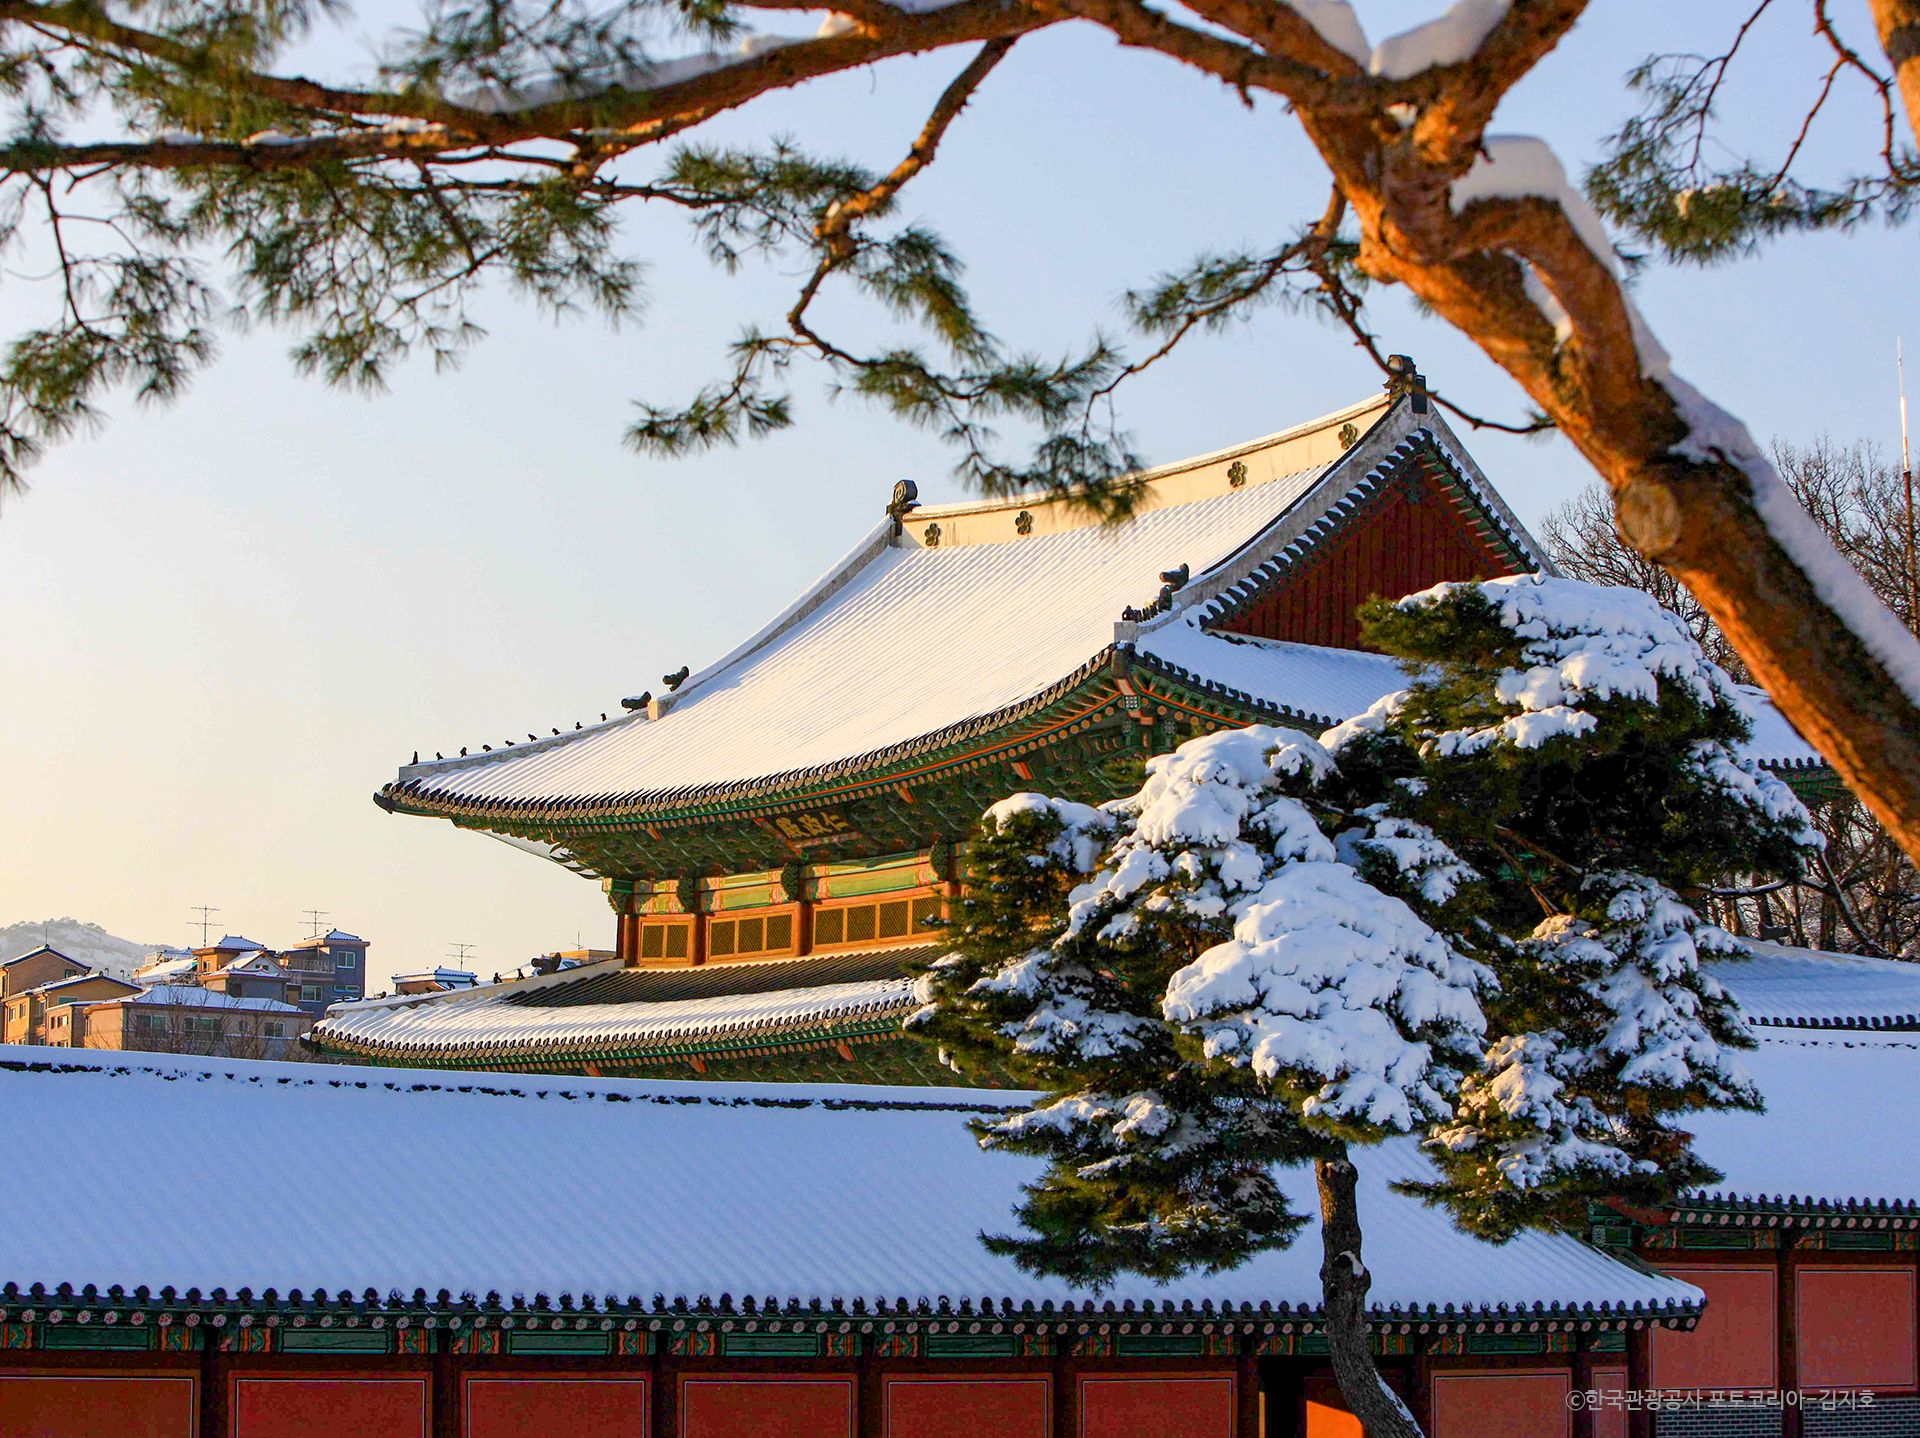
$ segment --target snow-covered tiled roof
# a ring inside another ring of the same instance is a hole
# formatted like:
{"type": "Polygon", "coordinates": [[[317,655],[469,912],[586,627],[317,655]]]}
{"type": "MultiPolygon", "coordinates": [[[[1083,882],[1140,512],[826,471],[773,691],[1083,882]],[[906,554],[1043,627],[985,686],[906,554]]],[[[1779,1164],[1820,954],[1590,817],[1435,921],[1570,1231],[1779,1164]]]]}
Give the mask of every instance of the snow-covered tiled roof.
{"type": "Polygon", "coordinates": [[[1885,1204],[1911,1211],[1920,1206],[1920,1151],[1909,1138],[1920,1126],[1920,1036],[1849,1035],[1793,1036],[1765,1034],[1756,1052],[1740,1055],[1767,1103],[1765,1115],[1732,1112],[1691,1115],[1685,1121],[1702,1156],[1725,1177],[1698,1198],[1704,1202],[1855,1209],[1885,1204]]]}
{"type": "Polygon", "coordinates": [[[232,935],[225,935],[218,943],[208,947],[221,951],[253,951],[262,950],[264,946],[242,936],[232,935]]]}
{"type": "Polygon", "coordinates": [[[192,986],[158,984],[147,988],[142,992],[111,1000],[101,1000],[102,1003],[200,1008],[242,1009],[295,1013],[302,1012],[297,1007],[277,1000],[253,997],[239,997],[192,986]]]}
{"type": "MultiPolygon", "coordinates": [[[[980,1233],[1013,1231],[1021,1183],[1039,1172],[1036,1160],[981,1152],[963,1121],[1007,1099],[985,1091],[486,1077],[84,1052],[50,1062],[47,1049],[0,1048],[0,1110],[9,1113],[9,1162],[31,1177],[34,1224],[0,1226],[0,1282],[162,1288],[535,1293],[585,1295],[773,1295],[822,1304],[927,1299],[1085,1302],[1090,1293],[1029,1275],[983,1248],[980,1233]],[[280,1225],[267,1235],[239,1225],[128,1226],[97,1222],[97,1194],[113,1191],[133,1209],[319,1211],[335,1216],[327,1225],[280,1225]],[[490,1212],[525,1216],[477,1236],[462,1224],[420,1224],[419,1213],[469,1210],[478,1195],[490,1212]],[[74,1133],[89,1136],[89,1163],[68,1162],[74,1133]],[[582,1222],[581,1215],[645,1214],[645,1222],[582,1222]]],[[[1683,1312],[1701,1301],[1697,1288],[1620,1263],[1570,1238],[1532,1233],[1498,1248],[1465,1237],[1439,1212],[1389,1192],[1389,1182],[1430,1173],[1410,1143],[1361,1156],[1360,1202],[1377,1311],[1459,1313],[1526,1308],[1683,1312]]],[[[1121,1282],[1101,1300],[1319,1306],[1320,1240],[1310,1224],[1287,1252],[1264,1255],[1235,1271],[1172,1283],[1121,1282]]],[[[1291,1170],[1281,1180],[1298,1210],[1317,1211],[1311,1171],[1291,1170]]]]}
{"type": "Polygon", "coordinates": [[[910,980],[895,978],[659,1003],[623,1002],[550,1006],[521,1002],[519,994],[501,994],[495,987],[438,995],[431,1004],[336,1006],[315,1030],[314,1039],[381,1055],[482,1053],[502,1063],[529,1056],[544,1048],[561,1048],[571,1055],[593,1050],[678,1049],[722,1036],[743,1046],[851,1020],[887,1020],[891,1028],[912,1005],[910,980]]]}
{"type": "Polygon", "coordinates": [[[1827,952],[1748,940],[1755,957],[1745,962],[1709,964],[1709,971],[1735,995],[1750,1022],[1769,1027],[1870,1029],[1920,1028],[1920,964],[1827,952]]]}
{"type": "Polygon", "coordinates": [[[1117,527],[1049,522],[1015,538],[1015,503],[917,511],[900,539],[885,522],[772,625],[684,684],[658,719],[639,712],[577,732],[487,754],[405,766],[395,786],[398,798],[498,805],[528,799],[653,801],[724,785],[798,778],[1017,711],[1071,681],[1142,627],[1120,621],[1123,609],[1152,604],[1165,572],[1186,564],[1192,575],[1181,602],[1211,602],[1219,580],[1307,532],[1374,469],[1401,456],[1415,435],[1456,446],[1436,417],[1374,402],[1248,446],[1152,472],[1166,481],[1137,518],[1117,527]],[[1351,416],[1367,429],[1347,451],[1288,473],[1257,473],[1236,487],[1216,460],[1244,450],[1259,472],[1264,454],[1319,454],[1287,436],[1313,435],[1351,416]],[[926,526],[944,524],[958,536],[991,520],[1005,536],[926,546],[926,526]]]}

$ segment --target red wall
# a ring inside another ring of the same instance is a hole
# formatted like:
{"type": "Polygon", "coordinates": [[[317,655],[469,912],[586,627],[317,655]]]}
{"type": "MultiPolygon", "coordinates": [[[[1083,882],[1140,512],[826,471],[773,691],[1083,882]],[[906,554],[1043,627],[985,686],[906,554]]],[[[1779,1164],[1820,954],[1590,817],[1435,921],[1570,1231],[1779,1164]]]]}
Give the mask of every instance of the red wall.
{"type": "Polygon", "coordinates": [[[1796,1306],[1799,1387],[1803,1390],[1827,1387],[1868,1388],[1878,1390],[1913,1389],[1916,1382],[1915,1318],[1916,1314],[1915,1274],[1912,1268],[1836,1267],[1802,1267],[1797,1274],[1796,1306]]]}
{"type": "Polygon", "coordinates": [[[1045,1375],[955,1376],[931,1375],[889,1376],[884,1383],[884,1432],[888,1438],[976,1438],[990,1434],[998,1438],[1049,1438],[1051,1431],[1051,1382],[1045,1375]]]}
{"type": "Polygon", "coordinates": [[[232,1432],[235,1438],[428,1438],[430,1415],[429,1380],[426,1375],[387,1376],[333,1374],[293,1376],[236,1375],[232,1382],[232,1432]]]}
{"type": "Polygon", "coordinates": [[[1663,1268],[1664,1272],[1704,1289],[1708,1300],[1703,1318],[1692,1332],[1657,1329],[1652,1338],[1652,1381],[1659,1389],[1772,1388],[1776,1382],[1776,1274],[1773,1266],[1725,1265],[1663,1268]]]}
{"type": "Polygon", "coordinates": [[[1235,1378],[1230,1374],[1169,1377],[1142,1375],[1082,1375],[1079,1380],[1080,1438],[1212,1438],[1233,1438],[1236,1406],[1235,1378]]]}
{"type": "Polygon", "coordinates": [[[1566,1369],[1554,1370],[1509,1370],[1481,1373],[1450,1373],[1435,1375],[1432,1384],[1434,1438],[1563,1438],[1570,1430],[1569,1375],[1566,1369]]]}
{"type": "Polygon", "coordinates": [[[1221,626],[1227,630],[1267,638],[1342,648],[1358,648],[1359,628],[1355,613],[1360,604],[1375,594],[1394,599],[1441,582],[1497,577],[1517,572],[1512,562],[1479,537],[1441,489],[1424,479],[1419,483],[1423,502],[1414,505],[1399,489],[1356,518],[1348,530],[1324,542],[1279,581],[1276,591],[1221,626]]]}
{"type": "Polygon", "coordinates": [[[527,1438],[531,1435],[553,1435],[557,1438],[647,1438],[650,1419],[649,1384],[646,1376],[552,1376],[468,1375],[462,1383],[466,1438],[527,1438]]]}
{"type": "Polygon", "coordinates": [[[197,1379],[186,1375],[107,1375],[0,1373],[0,1435],[10,1438],[182,1438],[198,1438],[197,1379]]]}
{"type": "Polygon", "coordinates": [[[680,1381],[681,1438],[854,1438],[854,1379],[836,1376],[815,1379],[770,1375],[764,1378],[744,1375],[712,1378],[683,1376],[680,1381]]]}

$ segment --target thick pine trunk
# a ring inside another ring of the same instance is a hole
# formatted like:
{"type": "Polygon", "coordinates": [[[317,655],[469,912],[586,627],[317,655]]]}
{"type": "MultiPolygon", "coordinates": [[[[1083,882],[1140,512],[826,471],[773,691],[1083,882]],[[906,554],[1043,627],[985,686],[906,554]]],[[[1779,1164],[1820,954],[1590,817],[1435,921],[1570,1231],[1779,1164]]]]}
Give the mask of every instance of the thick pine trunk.
{"type": "Polygon", "coordinates": [[[1894,68],[1895,76],[1910,126],[1920,140],[1920,0],[1870,0],[1870,7],[1880,42],[1894,68]]]}
{"type": "Polygon", "coordinates": [[[1650,463],[1601,465],[1613,490],[1622,537],[1681,579],[1703,604],[1783,713],[1822,753],[1909,855],[1920,860],[1920,711],[1883,664],[1821,595],[1754,509],[1745,474],[1731,464],[1683,465],[1664,455],[1650,463]]]}
{"type": "Polygon", "coordinates": [[[1361,1256],[1362,1235],[1355,1192],[1356,1172],[1350,1158],[1316,1160],[1316,1175],[1320,1197],[1324,1254],[1321,1274],[1325,1319],[1334,1376],[1351,1412],[1359,1419],[1368,1438],[1423,1438],[1419,1426],[1400,1399],[1385,1385],[1373,1361],[1369,1344],[1365,1307],[1371,1279],[1361,1256]]]}

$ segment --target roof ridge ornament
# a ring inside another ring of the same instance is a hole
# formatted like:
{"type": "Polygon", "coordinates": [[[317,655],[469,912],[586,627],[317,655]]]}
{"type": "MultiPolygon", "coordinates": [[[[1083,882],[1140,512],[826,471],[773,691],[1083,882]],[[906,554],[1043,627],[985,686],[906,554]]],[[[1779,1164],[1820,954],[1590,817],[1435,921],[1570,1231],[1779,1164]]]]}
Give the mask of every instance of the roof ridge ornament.
{"type": "Polygon", "coordinates": [[[1389,356],[1387,361],[1388,377],[1385,388],[1389,398],[1396,399],[1410,395],[1414,414],[1429,413],[1430,397],[1426,379],[1418,370],[1413,359],[1409,355],[1395,354],[1389,356]]]}
{"type": "Polygon", "coordinates": [[[918,506],[918,485],[910,479],[901,479],[893,487],[891,500],[885,512],[892,521],[892,534],[897,538],[903,531],[903,518],[918,506]]]}

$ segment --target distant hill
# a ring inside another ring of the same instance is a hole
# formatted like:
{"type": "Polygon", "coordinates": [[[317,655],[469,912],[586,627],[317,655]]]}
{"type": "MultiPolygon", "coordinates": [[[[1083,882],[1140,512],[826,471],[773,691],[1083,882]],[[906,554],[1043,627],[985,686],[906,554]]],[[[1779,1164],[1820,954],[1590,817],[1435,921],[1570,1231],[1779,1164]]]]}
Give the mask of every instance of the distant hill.
{"type": "Polygon", "coordinates": [[[0,928],[0,961],[5,961],[45,944],[90,968],[123,977],[144,965],[149,954],[162,946],[138,943],[112,935],[96,925],[69,918],[41,921],[24,921],[0,928]]]}

